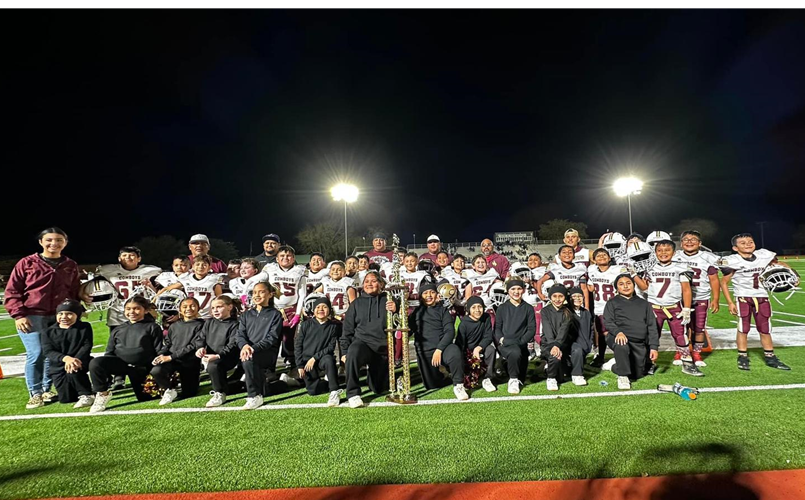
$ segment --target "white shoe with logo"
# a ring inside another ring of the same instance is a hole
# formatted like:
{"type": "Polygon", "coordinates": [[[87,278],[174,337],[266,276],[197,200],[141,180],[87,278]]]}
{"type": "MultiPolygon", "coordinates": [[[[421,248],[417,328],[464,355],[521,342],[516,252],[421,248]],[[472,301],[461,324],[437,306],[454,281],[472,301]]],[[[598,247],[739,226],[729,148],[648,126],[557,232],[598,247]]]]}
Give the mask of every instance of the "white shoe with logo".
{"type": "Polygon", "coordinates": [[[77,409],[81,408],[90,407],[92,406],[95,400],[95,396],[91,395],[80,395],[78,401],[78,402],[74,404],[73,408],[77,409]]]}
{"type": "Polygon", "coordinates": [[[330,407],[335,407],[339,406],[340,402],[340,392],[341,391],[337,390],[331,392],[328,398],[327,406],[330,407]]]}
{"type": "Polygon", "coordinates": [[[163,406],[172,403],[178,396],[178,392],[174,389],[167,389],[164,393],[159,403],[159,406],[163,406]]]}
{"type": "Polygon", "coordinates": [[[488,392],[493,392],[497,390],[497,388],[494,384],[489,378],[485,378],[482,383],[482,388],[488,392]]]}
{"type": "Polygon", "coordinates": [[[463,401],[468,400],[469,396],[466,391],[463,385],[464,384],[458,384],[456,385],[455,385],[453,390],[455,395],[458,400],[463,401]]]}
{"type": "Polygon", "coordinates": [[[510,379],[507,386],[507,390],[509,394],[518,394],[520,393],[520,389],[521,383],[519,379],[510,379]]]}
{"type": "Polygon", "coordinates": [[[208,408],[222,406],[226,401],[226,394],[224,393],[212,391],[211,393],[212,397],[204,406],[208,408]]]}
{"type": "Polygon", "coordinates": [[[112,397],[112,393],[107,391],[107,394],[99,393],[96,394],[94,402],[89,411],[91,413],[96,413],[104,411],[112,397]]]}
{"type": "Polygon", "coordinates": [[[247,397],[246,402],[242,408],[246,410],[251,410],[256,409],[263,405],[264,401],[262,396],[259,395],[254,397],[247,397]]]}
{"type": "Polygon", "coordinates": [[[546,382],[547,390],[550,391],[558,391],[559,389],[557,379],[553,378],[548,378],[546,382]]]}

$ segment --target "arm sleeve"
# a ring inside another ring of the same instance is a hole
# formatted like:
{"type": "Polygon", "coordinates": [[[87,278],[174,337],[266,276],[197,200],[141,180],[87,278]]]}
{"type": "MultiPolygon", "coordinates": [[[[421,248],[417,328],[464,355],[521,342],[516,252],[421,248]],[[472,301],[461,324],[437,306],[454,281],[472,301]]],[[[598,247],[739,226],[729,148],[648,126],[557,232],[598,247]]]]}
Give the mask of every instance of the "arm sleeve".
{"type": "Polygon", "coordinates": [[[227,330],[227,342],[226,344],[219,354],[222,357],[234,351],[238,351],[238,330],[240,323],[235,321],[227,330]]]}
{"type": "Polygon", "coordinates": [[[541,311],[542,319],[542,332],[540,345],[543,350],[548,350],[557,345],[557,333],[554,328],[553,321],[553,317],[555,310],[549,310],[548,307],[553,308],[553,305],[548,305],[541,311]]]}
{"type": "Polygon", "coordinates": [[[572,319],[568,317],[564,311],[561,311],[562,319],[555,337],[555,345],[560,346],[560,347],[566,343],[569,333],[572,319]]]}
{"type": "Polygon", "coordinates": [[[28,316],[24,306],[25,283],[24,272],[22,268],[22,261],[19,261],[14,267],[9,277],[4,294],[4,306],[13,319],[18,319],[28,316]]]}
{"type": "Polygon", "coordinates": [[[533,311],[533,307],[523,302],[522,306],[528,307],[528,314],[526,320],[526,331],[520,343],[523,345],[526,345],[534,340],[536,333],[536,320],[535,315],[533,311]]]}
{"type": "Polygon", "coordinates": [[[275,313],[272,317],[264,337],[262,340],[253,346],[256,351],[261,351],[266,349],[273,345],[275,345],[279,342],[281,329],[283,323],[281,314],[276,310],[274,310],[275,313]]]}
{"type": "Polygon", "coordinates": [[[440,338],[437,349],[444,351],[451,343],[452,345],[455,335],[455,328],[453,320],[446,308],[442,307],[440,304],[434,307],[440,307],[442,310],[442,328],[443,332],[440,338]]]}
{"type": "Polygon", "coordinates": [[[340,323],[331,322],[328,326],[328,332],[330,336],[326,345],[323,349],[314,353],[314,358],[319,360],[325,355],[334,355],[336,343],[341,335],[342,327],[340,323]]]}
{"type": "Polygon", "coordinates": [[[458,326],[456,333],[455,342],[459,347],[462,351],[463,355],[464,346],[467,344],[466,339],[465,327],[463,317],[458,326]]]}
{"type": "Polygon", "coordinates": [[[236,342],[238,349],[242,349],[247,345],[252,345],[248,338],[248,334],[246,324],[246,317],[242,316],[239,320],[238,325],[238,329],[236,337],[236,342]]]}
{"type": "Polygon", "coordinates": [[[646,300],[646,321],[648,329],[648,340],[649,346],[651,350],[659,350],[659,333],[656,318],[650,305],[646,300]]]}
{"type": "Polygon", "coordinates": [[[48,330],[41,332],[40,339],[42,351],[50,362],[58,365],[62,363],[62,359],[64,358],[65,354],[57,350],[51,341],[48,330]]]}
{"type": "Polygon", "coordinates": [[[196,335],[193,340],[193,346],[195,350],[206,347],[207,331],[212,320],[208,319],[209,320],[205,320],[204,324],[198,331],[196,335]]]}
{"type": "Polygon", "coordinates": [[[162,347],[163,343],[163,337],[164,339],[163,331],[161,327],[154,323],[150,325],[150,333],[152,337],[154,347],[156,352],[159,352],[162,347]]]}
{"type": "Polygon", "coordinates": [[[80,280],[80,271],[77,264],[73,267],[71,279],[69,295],[70,299],[79,300],[80,280]]]}
{"type": "Polygon", "coordinates": [[[74,357],[86,360],[90,355],[93,345],[93,331],[92,327],[90,323],[83,323],[82,330],[81,344],[78,351],[74,357]]]}
{"type": "Polygon", "coordinates": [[[308,319],[303,321],[302,321],[294,338],[294,347],[295,355],[299,360],[297,363],[297,367],[302,366],[305,361],[306,363],[308,359],[302,357],[303,352],[304,338],[310,325],[310,321],[317,321],[314,319],[308,319]]]}
{"type": "Polygon", "coordinates": [[[502,306],[498,308],[496,317],[496,321],[494,323],[494,338],[499,340],[504,337],[503,330],[503,325],[505,321],[505,308],[502,306]]]}
{"type": "Polygon", "coordinates": [[[193,353],[196,349],[196,340],[203,327],[205,323],[200,324],[196,326],[196,327],[191,338],[187,344],[183,346],[177,346],[175,357],[179,358],[183,358],[193,353]]]}
{"type": "Polygon", "coordinates": [[[491,320],[488,315],[484,321],[483,328],[483,335],[481,343],[481,348],[485,349],[493,343],[493,330],[491,320]]]}
{"type": "Polygon", "coordinates": [[[179,322],[173,324],[169,327],[167,335],[164,336],[164,340],[162,344],[162,348],[161,349],[157,347],[157,354],[162,355],[166,355],[166,356],[171,354],[171,349],[173,345],[172,334],[174,329],[174,325],[179,322]]]}
{"type": "Polygon", "coordinates": [[[117,330],[116,330],[112,333],[110,333],[105,351],[105,355],[112,355],[114,352],[115,342],[115,338],[117,334],[117,330]]]}
{"type": "Polygon", "coordinates": [[[299,279],[298,290],[298,297],[295,314],[302,316],[303,312],[304,302],[307,295],[306,277],[304,275],[299,279]]]}
{"type": "Polygon", "coordinates": [[[342,334],[340,342],[340,348],[342,356],[346,354],[354,338],[356,322],[356,308],[353,302],[347,310],[345,314],[344,319],[342,334]]]}
{"type": "Polygon", "coordinates": [[[614,335],[621,332],[622,328],[617,323],[615,319],[615,310],[616,304],[611,300],[606,303],[604,311],[604,323],[606,331],[610,332],[614,335]]]}

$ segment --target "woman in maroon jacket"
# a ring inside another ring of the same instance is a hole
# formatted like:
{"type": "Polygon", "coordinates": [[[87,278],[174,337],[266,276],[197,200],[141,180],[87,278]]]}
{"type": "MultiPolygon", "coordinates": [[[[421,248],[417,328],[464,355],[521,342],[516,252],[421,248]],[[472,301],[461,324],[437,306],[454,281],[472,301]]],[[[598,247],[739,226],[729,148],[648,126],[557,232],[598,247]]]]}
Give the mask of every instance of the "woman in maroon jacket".
{"type": "Polygon", "coordinates": [[[79,299],[79,269],[76,262],[60,254],[68,243],[67,236],[64,231],[56,227],[50,227],[39,233],[38,239],[43,251],[23,258],[15,266],[9,278],[5,293],[5,308],[16,323],[16,328],[26,350],[25,376],[30,396],[26,409],[39,408],[56,396],[50,392],[51,380],[48,371],[48,362],[43,352],[40,340],[40,333],[55,323],[55,315],[57,306],[66,299],[79,299]]]}

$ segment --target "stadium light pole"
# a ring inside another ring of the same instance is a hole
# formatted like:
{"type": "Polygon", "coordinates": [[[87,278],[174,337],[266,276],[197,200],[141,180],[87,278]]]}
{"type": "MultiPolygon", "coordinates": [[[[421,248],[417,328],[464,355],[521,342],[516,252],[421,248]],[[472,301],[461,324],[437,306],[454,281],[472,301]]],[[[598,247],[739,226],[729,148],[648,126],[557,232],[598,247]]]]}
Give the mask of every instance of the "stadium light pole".
{"type": "Polygon", "coordinates": [[[616,195],[620,197],[627,197],[628,204],[629,226],[630,235],[633,232],[631,206],[631,196],[641,193],[643,186],[643,182],[635,177],[624,177],[616,180],[613,186],[616,195]]]}
{"type": "Polygon", "coordinates": [[[347,214],[347,204],[357,201],[359,190],[355,185],[340,183],[331,188],[331,195],[335,201],[343,201],[344,205],[345,243],[345,258],[349,256],[348,247],[347,214]]]}

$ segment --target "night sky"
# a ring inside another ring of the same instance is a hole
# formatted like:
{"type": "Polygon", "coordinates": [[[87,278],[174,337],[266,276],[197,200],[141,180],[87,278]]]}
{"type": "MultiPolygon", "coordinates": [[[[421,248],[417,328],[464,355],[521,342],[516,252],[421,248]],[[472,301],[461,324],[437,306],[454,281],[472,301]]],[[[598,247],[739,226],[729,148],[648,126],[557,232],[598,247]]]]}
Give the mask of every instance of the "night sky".
{"type": "MultiPolygon", "coordinates": [[[[36,251],[35,233],[50,224],[64,228],[72,239],[66,253],[80,261],[114,260],[119,247],[149,235],[172,234],[184,240],[197,231],[236,243],[243,254],[260,248],[260,235],[274,231],[290,242],[303,225],[321,220],[343,221],[343,206],[331,200],[327,189],[339,178],[349,179],[362,189],[360,201],[350,209],[350,227],[357,229],[380,225],[401,235],[404,244],[437,232],[445,241],[478,241],[498,230],[533,230],[550,218],[584,220],[595,237],[608,228],[628,232],[626,201],[613,196],[610,185],[617,176],[632,172],[647,183],[632,205],[636,230],[666,229],[686,217],[716,219],[725,238],[738,231],[758,231],[757,221],[766,221],[766,244],[776,250],[790,244],[792,227],[805,221],[805,13],[798,11],[469,11],[4,11],[2,35],[2,149],[5,235],[0,255],[20,255],[36,251]]],[[[726,242],[704,242],[726,250],[726,242]]]]}

